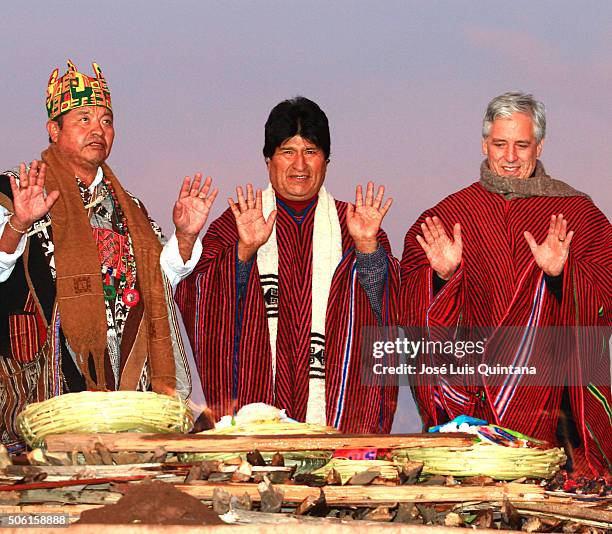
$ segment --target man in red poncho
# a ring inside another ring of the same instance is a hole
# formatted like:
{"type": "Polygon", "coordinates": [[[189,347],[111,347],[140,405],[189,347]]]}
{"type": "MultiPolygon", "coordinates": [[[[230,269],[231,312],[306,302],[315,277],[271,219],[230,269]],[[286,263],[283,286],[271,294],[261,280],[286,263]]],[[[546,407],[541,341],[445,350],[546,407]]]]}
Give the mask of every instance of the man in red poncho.
{"type": "Polygon", "coordinates": [[[278,104],[271,112],[265,127],[264,155],[270,179],[268,190],[254,192],[250,183],[245,191],[237,187],[237,203],[229,199],[230,208],[213,223],[203,239],[203,254],[193,273],[179,286],[176,296],[195,356],[207,404],[215,417],[230,414],[246,403],[263,402],[285,409],[289,417],[301,421],[330,425],[349,432],[390,432],[395,409],[397,389],[362,383],[360,341],[366,326],[396,325],[396,296],[399,289],[399,263],[391,255],[387,237],[379,226],[391,204],[391,198],[383,204],[384,187],[374,195],[374,184],[368,184],[364,200],[361,186],[357,187],[355,205],[335,200],[323,186],[330,154],[330,138],[327,117],[317,104],[301,96],[278,104]]]}
{"type": "Polygon", "coordinates": [[[482,145],[486,160],[481,164],[481,180],[451,195],[422,215],[407,233],[401,266],[402,282],[400,324],[425,328],[429,336],[484,327],[489,333],[481,363],[537,370],[537,376],[508,373],[503,377],[479,375],[472,383],[451,380],[447,377],[415,376],[413,390],[425,427],[444,422],[461,414],[472,415],[555,444],[564,433],[574,445],[567,447],[574,472],[588,475],[609,474],[612,460],[609,331],[612,315],[612,229],[608,220],[587,195],[547,175],[540,160],[545,132],[544,105],[523,93],[506,93],[491,100],[483,120],[482,145]],[[560,433],[559,426],[571,429],[560,433]]]}

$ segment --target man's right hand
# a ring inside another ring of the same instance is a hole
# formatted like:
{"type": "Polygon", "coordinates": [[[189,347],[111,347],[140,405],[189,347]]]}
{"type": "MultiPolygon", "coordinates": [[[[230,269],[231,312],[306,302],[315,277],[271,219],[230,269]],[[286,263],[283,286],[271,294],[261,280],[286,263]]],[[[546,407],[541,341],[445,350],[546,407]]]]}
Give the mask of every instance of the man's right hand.
{"type": "Polygon", "coordinates": [[[14,214],[11,218],[11,224],[19,230],[26,230],[35,222],[45,216],[59,197],[59,191],[53,191],[44,196],[44,188],[47,165],[34,159],[31,164],[29,171],[26,174],[26,167],[25,163],[21,163],[19,169],[19,185],[11,175],[10,182],[13,198],[14,214]]]}
{"type": "Polygon", "coordinates": [[[460,224],[456,223],[453,228],[453,239],[449,238],[440,219],[435,216],[433,218],[427,217],[421,225],[423,236],[417,235],[416,238],[423,249],[432,268],[442,280],[448,280],[453,276],[460,264],[462,259],[462,241],[460,224]]]}
{"type": "Polygon", "coordinates": [[[227,198],[230,208],[235,216],[238,234],[238,256],[241,261],[247,262],[255,255],[257,251],[269,238],[272,232],[276,218],[277,210],[272,211],[266,221],[264,218],[262,208],[262,191],[258,189],[254,197],[252,184],[247,184],[247,196],[245,200],[242,187],[238,186],[236,190],[238,203],[236,204],[232,198],[227,198]]]}

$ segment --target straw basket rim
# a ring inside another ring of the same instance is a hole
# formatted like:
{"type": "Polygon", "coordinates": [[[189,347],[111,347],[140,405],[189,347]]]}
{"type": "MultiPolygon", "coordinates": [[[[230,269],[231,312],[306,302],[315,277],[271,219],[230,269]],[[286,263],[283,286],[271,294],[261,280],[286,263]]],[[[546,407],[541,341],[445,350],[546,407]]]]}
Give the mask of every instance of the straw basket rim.
{"type": "Polygon", "coordinates": [[[76,393],[69,393],[28,405],[17,417],[16,422],[19,431],[31,447],[43,446],[46,437],[53,434],[107,432],[187,432],[193,423],[190,408],[179,398],[152,392],[130,391],[84,391],[76,393]]]}
{"type": "Polygon", "coordinates": [[[396,460],[408,458],[413,461],[423,462],[423,474],[453,475],[458,477],[487,476],[502,480],[511,480],[523,477],[542,478],[551,478],[560,468],[567,459],[563,449],[556,447],[546,449],[519,447],[508,447],[482,442],[478,442],[466,447],[448,447],[401,449],[396,450],[393,455],[396,460]]]}

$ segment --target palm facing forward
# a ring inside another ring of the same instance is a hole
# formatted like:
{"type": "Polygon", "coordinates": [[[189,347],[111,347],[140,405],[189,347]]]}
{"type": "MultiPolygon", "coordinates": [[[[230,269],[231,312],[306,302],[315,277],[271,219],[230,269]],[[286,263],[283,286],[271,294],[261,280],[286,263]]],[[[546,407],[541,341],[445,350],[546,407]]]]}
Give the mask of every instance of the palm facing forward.
{"type": "Polygon", "coordinates": [[[446,280],[450,279],[457,269],[461,262],[462,256],[462,241],[460,224],[456,223],[453,228],[453,239],[449,238],[440,219],[435,216],[432,218],[426,217],[425,222],[420,225],[424,236],[417,235],[416,238],[423,249],[432,268],[438,275],[441,279],[446,280]]]}
{"type": "Polygon", "coordinates": [[[355,243],[355,246],[358,251],[364,253],[371,253],[376,251],[378,246],[377,236],[383,219],[387,213],[393,201],[392,197],[388,199],[383,206],[382,203],[385,189],[384,186],[379,186],[376,197],[374,197],[374,186],[373,182],[368,182],[366,192],[365,202],[363,198],[362,186],[358,185],[356,189],[356,194],[355,205],[349,204],[347,208],[346,217],[346,221],[348,230],[355,243]]]}
{"type": "Polygon", "coordinates": [[[272,232],[276,216],[276,210],[272,211],[266,221],[263,215],[262,206],[262,192],[258,189],[254,196],[252,184],[247,184],[247,195],[246,200],[241,185],[236,188],[238,203],[237,205],[232,198],[228,198],[228,203],[236,221],[238,236],[238,256],[240,260],[245,262],[250,260],[257,251],[269,238],[272,232]]]}
{"type": "Polygon", "coordinates": [[[528,232],[524,232],[524,236],[531,250],[537,265],[549,276],[557,276],[561,274],[569,254],[569,249],[574,233],[573,231],[567,232],[567,220],[564,219],[562,213],[557,216],[552,215],[547,235],[542,244],[538,245],[532,234],[528,232]]]}
{"type": "Polygon", "coordinates": [[[20,163],[19,172],[20,177],[18,186],[15,179],[11,176],[10,183],[13,196],[14,215],[12,224],[25,230],[48,213],[59,196],[59,191],[52,191],[45,198],[44,189],[47,167],[45,163],[40,163],[35,159],[31,164],[30,168],[26,174],[26,163],[20,163]]]}
{"type": "Polygon", "coordinates": [[[202,175],[197,173],[192,184],[189,176],[185,177],[177,200],[173,209],[173,221],[176,228],[177,236],[188,236],[196,238],[199,233],[204,226],[210,212],[213,203],[218,193],[217,189],[213,190],[209,196],[208,194],[212,181],[211,177],[207,177],[201,189],[200,187],[202,175]]]}

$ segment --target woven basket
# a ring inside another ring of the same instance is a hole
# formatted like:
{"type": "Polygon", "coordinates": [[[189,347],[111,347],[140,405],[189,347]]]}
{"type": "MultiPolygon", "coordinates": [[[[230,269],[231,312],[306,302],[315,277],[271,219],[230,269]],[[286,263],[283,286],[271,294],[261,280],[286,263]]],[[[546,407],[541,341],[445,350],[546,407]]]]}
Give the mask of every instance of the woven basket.
{"type": "Polygon", "coordinates": [[[468,447],[448,447],[399,449],[394,452],[394,461],[402,461],[407,458],[412,461],[423,462],[423,474],[453,475],[457,477],[488,476],[500,480],[512,480],[523,477],[550,479],[566,461],[566,456],[561,448],[553,448],[544,450],[535,448],[514,448],[480,442],[468,447]]]}
{"type": "Polygon", "coordinates": [[[17,425],[20,432],[30,447],[41,447],[46,437],[54,434],[73,433],[122,432],[185,433],[192,427],[191,412],[185,403],[179,399],[151,392],[128,391],[96,392],[71,393],[55,397],[45,401],[28,405],[17,417],[17,425]]]}

